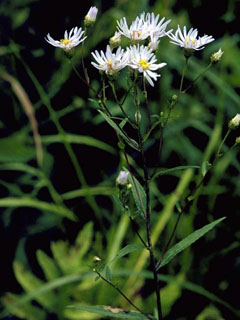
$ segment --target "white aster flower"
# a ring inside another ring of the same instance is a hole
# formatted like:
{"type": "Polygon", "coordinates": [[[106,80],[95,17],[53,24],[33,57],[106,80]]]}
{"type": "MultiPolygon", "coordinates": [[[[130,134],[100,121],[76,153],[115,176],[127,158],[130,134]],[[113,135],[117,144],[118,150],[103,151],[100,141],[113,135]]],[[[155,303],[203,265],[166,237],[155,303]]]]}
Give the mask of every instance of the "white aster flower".
{"type": "Polygon", "coordinates": [[[97,14],[98,12],[98,8],[94,6],[95,7],[90,7],[90,8],[86,16],[85,17],[84,21],[84,25],[88,27],[89,26],[93,25],[95,23],[97,14]]]}
{"type": "Polygon", "coordinates": [[[119,21],[117,21],[118,26],[117,28],[120,33],[128,38],[132,41],[134,42],[139,41],[146,39],[149,35],[147,28],[145,26],[144,19],[143,21],[144,16],[140,16],[135,19],[130,26],[129,28],[125,17],[123,18],[119,21]]]}
{"type": "Polygon", "coordinates": [[[205,45],[215,40],[212,36],[205,35],[197,38],[198,34],[198,30],[192,28],[187,32],[186,26],[183,27],[183,34],[182,32],[179,25],[178,24],[178,28],[175,34],[175,35],[172,33],[168,34],[169,38],[173,41],[169,41],[172,43],[184,48],[184,49],[197,50],[201,50],[203,49],[205,45]]]}
{"type": "Polygon", "coordinates": [[[52,38],[48,32],[46,39],[45,37],[45,39],[47,42],[56,47],[58,47],[68,51],[69,50],[73,49],[75,47],[85,40],[87,37],[82,38],[84,31],[82,31],[82,28],[74,27],[76,28],[72,28],[68,35],[67,29],[64,34],[64,39],[62,39],[59,41],[52,38]]]}
{"type": "Polygon", "coordinates": [[[157,61],[155,54],[152,51],[152,50],[143,45],[139,46],[140,45],[135,45],[127,48],[127,50],[129,59],[128,66],[132,68],[137,70],[141,73],[143,73],[143,75],[147,80],[151,86],[154,86],[152,79],[156,81],[158,77],[162,76],[161,75],[156,73],[157,72],[152,72],[154,71],[165,66],[166,64],[167,63],[162,63],[158,64],[154,63],[157,61]]]}
{"type": "Polygon", "coordinates": [[[129,172],[125,171],[120,171],[120,172],[116,180],[116,183],[120,185],[126,185],[128,182],[128,178],[129,172]]]}
{"type": "Polygon", "coordinates": [[[166,29],[167,25],[172,21],[170,20],[165,21],[165,17],[163,17],[159,22],[159,19],[160,15],[158,14],[155,18],[155,14],[153,13],[147,13],[145,17],[145,15],[144,11],[141,15],[142,18],[144,22],[144,26],[147,30],[148,33],[150,37],[160,38],[169,34],[172,30],[170,30],[166,32],[166,29]]]}
{"type": "Polygon", "coordinates": [[[126,66],[128,62],[128,56],[120,46],[115,53],[112,52],[110,46],[108,45],[105,53],[101,50],[100,53],[96,50],[97,51],[91,53],[97,63],[93,62],[90,62],[93,66],[109,75],[113,75],[115,74],[126,66]]]}

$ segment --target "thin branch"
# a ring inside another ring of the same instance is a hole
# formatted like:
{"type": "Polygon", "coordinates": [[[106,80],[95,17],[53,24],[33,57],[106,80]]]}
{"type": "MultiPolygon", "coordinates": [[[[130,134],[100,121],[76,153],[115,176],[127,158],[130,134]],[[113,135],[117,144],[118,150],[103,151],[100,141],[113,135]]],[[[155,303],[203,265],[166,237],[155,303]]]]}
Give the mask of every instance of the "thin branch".
{"type": "Polygon", "coordinates": [[[137,307],[121,290],[114,284],[106,279],[102,274],[95,269],[92,270],[96,273],[97,273],[98,276],[109,285],[115,289],[123,298],[139,312],[144,315],[147,319],[153,320],[153,317],[150,316],[137,307]]]}

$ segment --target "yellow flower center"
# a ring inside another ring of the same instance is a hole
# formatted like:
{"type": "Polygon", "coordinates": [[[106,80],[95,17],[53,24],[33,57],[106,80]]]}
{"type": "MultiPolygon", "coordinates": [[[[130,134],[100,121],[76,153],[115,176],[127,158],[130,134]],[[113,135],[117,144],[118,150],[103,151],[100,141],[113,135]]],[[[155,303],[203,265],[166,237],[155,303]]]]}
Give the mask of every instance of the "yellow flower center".
{"type": "Polygon", "coordinates": [[[61,39],[60,41],[63,45],[67,46],[65,45],[70,45],[73,43],[68,39],[61,39]]]}
{"type": "Polygon", "coordinates": [[[108,70],[112,68],[112,63],[109,59],[107,62],[107,66],[108,70]]]}
{"type": "Polygon", "coordinates": [[[135,39],[136,35],[135,35],[136,33],[138,37],[140,37],[141,33],[141,32],[136,30],[132,32],[132,38],[135,39]]]}
{"type": "Polygon", "coordinates": [[[148,69],[149,67],[149,65],[146,60],[141,60],[140,59],[139,64],[143,69],[148,69]]]}
{"type": "Polygon", "coordinates": [[[186,40],[187,44],[188,44],[190,40],[193,45],[195,44],[195,40],[193,39],[189,39],[187,36],[186,40]]]}

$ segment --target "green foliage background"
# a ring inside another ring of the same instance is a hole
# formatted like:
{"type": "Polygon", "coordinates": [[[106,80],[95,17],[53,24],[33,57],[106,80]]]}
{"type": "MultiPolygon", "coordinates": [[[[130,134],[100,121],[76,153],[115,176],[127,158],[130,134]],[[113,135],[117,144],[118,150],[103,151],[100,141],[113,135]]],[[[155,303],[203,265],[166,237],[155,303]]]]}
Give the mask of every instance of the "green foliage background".
{"type": "MultiPolygon", "coordinates": [[[[208,71],[192,90],[183,96],[174,110],[164,132],[164,143],[160,167],[191,166],[197,167],[173,171],[158,177],[151,183],[152,197],[152,219],[153,241],[160,252],[166,244],[177,217],[177,207],[190,192],[201,176],[199,168],[204,161],[211,161],[227,129],[228,121],[240,111],[239,87],[240,83],[240,36],[234,27],[238,24],[237,15],[240,6],[239,1],[226,1],[213,13],[204,1],[154,1],[141,0],[137,1],[119,0],[112,2],[96,1],[85,4],[85,8],[76,12],[77,4],[70,1],[67,8],[53,2],[49,4],[41,0],[1,0],[0,14],[2,28],[0,38],[0,77],[1,85],[0,138],[1,244],[2,265],[1,270],[2,280],[9,279],[1,294],[1,319],[105,319],[100,316],[78,309],[67,308],[68,305],[107,305],[129,309],[129,305],[111,288],[99,280],[95,281],[96,275],[92,272],[93,258],[96,254],[104,261],[112,260],[123,246],[139,242],[130,224],[128,217],[121,212],[112,196],[117,195],[115,180],[124,162],[122,153],[118,146],[113,130],[97,111],[99,106],[92,92],[78,80],[62,51],[49,46],[43,38],[49,32],[55,38],[61,37],[65,29],[69,29],[76,25],[80,26],[89,7],[95,4],[100,10],[97,21],[85,44],[85,63],[95,88],[100,88],[100,77],[90,64],[90,51],[104,48],[116,29],[116,20],[125,16],[130,21],[143,11],[152,11],[172,20],[171,27],[175,29],[178,24],[199,28],[200,34],[210,34],[217,39],[190,60],[185,84],[189,83],[207,66],[211,54],[221,48],[224,52],[221,63],[208,71]],[[5,78],[8,73],[20,84],[20,91],[26,93],[34,110],[43,147],[43,167],[38,166],[28,110],[18,98],[12,82],[5,78]],[[193,19],[197,11],[202,13],[202,20],[196,25],[193,19]],[[213,23],[204,20],[204,13],[212,19],[213,23]]],[[[185,320],[190,319],[238,319],[240,315],[237,280],[240,268],[239,253],[239,222],[240,171],[238,147],[219,159],[210,174],[207,182],[197,193],[189,210],[183,216],[178,229],[175,241],[179,241],[195,230],[223,216],[228,217],[218,227],[178,256],[162,269],[160,276],[162,288],[161,293],[165,319],[185,320]]],[[[151,313],[156,306],[146,252],[138,250],[110,264],[112,280],[145,311],[151,313]]],[[[166,61],[168,66],[161,70],[162,77],[154,87],[149,89],[150,106],[152,113],[166,112],[166,102],[177,91],[184,62],[183,54],[180,48],[170,44],[168,38],[162,38],[157,55],[160,61],[166,61]]],[[[154,130],[148,141],[148,161],[150,166],[155,164],[158,131],[154,130]]],[[[118,79],[118,90],[123,93],[127,88],[124,71],[118,79]]],[[[228,150],[233,144],[240,131],[235,131],[225,143],[223,150],[228,150]]],[[[111,95],[107,104],[115,116],[121,115],[111,95]]],[[[140,161],[133,151],[130,155],[131,164],[141,176],[141,171],[137,169],[140,161]]],[[[125,109],[132,118],[135,114],[131,98],[126,100],[125,109]]],[[[75,51],[74,62],[81,71],[81,48],[75,51]]],[[[146,118],[145,109],[141,108],[142,119],[146,118]]]]}

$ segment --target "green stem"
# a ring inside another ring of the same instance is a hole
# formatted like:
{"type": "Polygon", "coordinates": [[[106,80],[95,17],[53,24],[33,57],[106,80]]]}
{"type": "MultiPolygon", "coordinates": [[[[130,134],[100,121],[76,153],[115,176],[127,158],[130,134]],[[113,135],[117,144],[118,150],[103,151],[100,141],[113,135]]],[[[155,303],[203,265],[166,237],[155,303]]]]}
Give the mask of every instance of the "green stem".
{"type": "Polygon", "coordinates": [[[145,100],[147,112],[147,119],[148,123],[147,127],[147,131],[149,131],[151,126],[150,111],[150,109],[148,99],[146,86],[145,77],[143,77],[143,87],[145,100]]]}
{"type": "Polygon", "coordinates": [[[211,68],[212,64],[212,61],[206,68],[205,70],[198,75],[186,89],[182,91],[179,92],[181,93],[186,93],[199,79],[211,68]]]}
{"type": "Polygon", "coordinates": [[[182,89],[185,75],[187,68],[189,57],[184,57],[186,58],[184,67],[182,73],[180,85],[179,92],[180,95],[182,93],[182,89]]]}
{"type": "Polygon", "coordinates": [[[120,102],[117,96],[115,87],[114,82],[113,82],[109,80],[109,83],[112,89],[113,94],[116,102],[119,106],[123,114],[128,120],[131,125],[135,127],[135,125],[126,113],[123,108],[123,104],[121,103],[120,102]]]}
{"type": "Polygon", "coordinates": [[[219,147],[217,151],[214,159],[212,165],[213,165],[219,156],[223,145],[225,142],[231,131],[231,129],[228,129],[228,130],[219,147]]]}
{"type": "Polygon", "coordinates": [[[109,281],[103,276],[102,275],[102,274],[95,269],[93,271],[104,281],[118,292],[123,298],[139,312],[147,318],[147,319],[152,320],[153,318],[144,312],[140,309],[125,295],[116,285],[109,281]]]}

